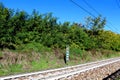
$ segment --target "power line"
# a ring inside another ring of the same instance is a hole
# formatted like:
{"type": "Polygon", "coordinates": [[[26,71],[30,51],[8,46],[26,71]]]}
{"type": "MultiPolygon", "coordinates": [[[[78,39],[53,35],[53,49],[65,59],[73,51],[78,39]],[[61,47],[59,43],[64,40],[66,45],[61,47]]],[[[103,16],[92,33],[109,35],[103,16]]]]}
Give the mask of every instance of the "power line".
{"type": "MultiPolygon", "coordinates": [[[[85,0],[82,0],[86,5],[94,11],[99,15],[101,14],[94,8],[85,0]]],[[[105,26],[109,27],[111,30],[112,28],[107,25],[105,26]]]]}
{"type": "Polygon", "coordinates": [[[90,15],[94,17],[95,17],[93,14],[81,6],[72,0],[70,0],[70,1],[80,8],[86,12],[90,15]]]}
{"type": "MultiPolygon", "coordinates": [[[[85,0],[83,0],[84,3],[94,11],[99,15],[101,14],[94,8],[85,0]]],[[[113,26],[114,26],[114,29],[118,30],[110,21],[106,21],[113,26]]],[[[106,25],[108,27],[113,30],[110,26],[106,25]]],[[[119,7],[120,7],[120,5],[118,3],[119,7]]],[[[118,0],[116,0],[116,1],[117,1],[118,0]]],[[[120,0],[119,1],[120,3],[120,0]]]]}
{"type": "MultiPolygon", "coordinates": [[[[114,27],[114,29],[116,29],[116,31],[120,30],[118,29],[112,24],[112,23],[108,21],[108,23],[114,27]]],[[[119,32],[117,32],[117,33],[118,33],[119,32]]]]}
{"type": "MultiPolygon", "coordinates": [[[[70,0],[70,1],[83,10],[93,17],[96,18],[93,14],[78,4],[72,0],[70,0]]],[[[94,9],[94,8],[85,1],[93,10],[95,10],[96,13],[99,14],[99,12],[94,9]]],[[[105,26],[109,27],[111,30],[112,28],[107,25],[105,26]]]]}
{"type": "Polygon", "coordinates": [[[94,11],[99,15],[101,14],[94,8],[85,0],[83,0],[84,3],[94,11]]]}
{"type": "MultiPolygon", "coordinates": [[[[80,8],[86,12],[90,15],[94,17],[95,17],[93,14],[81,6],[72,0],[70,0],[70,1],[80,8]]],[[[89,7],[99,15],[101,14],[94,8],[85,0],[83,0],[86,4],[88,7],[89,7]]],[[[119,30],[110,22],[108,20],[108,23],[112,25],[113,26],[114,26],[114,29],[119,30]]],[[[113,30],[111,27],[106,24],[106,26],[113,30]]],[[[119,1],[120,1],[120,0],[119,0],[119,1]]]]}

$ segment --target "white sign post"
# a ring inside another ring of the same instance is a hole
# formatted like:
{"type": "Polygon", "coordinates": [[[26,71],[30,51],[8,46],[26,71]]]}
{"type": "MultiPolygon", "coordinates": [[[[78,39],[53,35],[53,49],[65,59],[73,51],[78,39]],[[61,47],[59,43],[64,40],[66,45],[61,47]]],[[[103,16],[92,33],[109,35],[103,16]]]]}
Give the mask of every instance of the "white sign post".
{"type": "Polygon", "coordinates": [[[69,46],[67,46],[66,49],[66,62],[69,61],[69,46]]]}

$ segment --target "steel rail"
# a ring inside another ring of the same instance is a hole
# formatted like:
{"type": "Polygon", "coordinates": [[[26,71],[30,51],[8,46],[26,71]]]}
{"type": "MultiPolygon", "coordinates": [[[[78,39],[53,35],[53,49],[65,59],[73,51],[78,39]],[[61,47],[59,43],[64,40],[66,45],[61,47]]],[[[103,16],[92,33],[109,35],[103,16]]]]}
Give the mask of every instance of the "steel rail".
{"type": "Polygon", "coordinates": [[[98,63],[105,62],[110,60],[111,61],[100,65],[93,66],[83,70],[75,71],[74,73],[74,71],[70,73],[64,74],[66,73],[58,75],[48,78],[50,77],[44,78],[41,79],[48,80],[46,79],[51,80],[58,79],[64,77],[66,77],[72,75],[77,74],[81,72],[85,72],[85,71],[99,67],[110,64],[115,62],[120,61],[120,57],[117,58],[113,58],[99,61],[87,63],[74,66],[71,66],[62,68],[54,69],[43,71],[34,72],[32,73],[33,72],[29,73],[16,75],[7,76],[3,77],[0,77],[0,80],[4,80],[13,79],[21,77],[25,77],[35,75],[39,74],[38,75],[40,74],[49,73],[60,71],[63,70],[67,70],[71,68],[75,68],[79,67],[86,66],[98,63]]]}

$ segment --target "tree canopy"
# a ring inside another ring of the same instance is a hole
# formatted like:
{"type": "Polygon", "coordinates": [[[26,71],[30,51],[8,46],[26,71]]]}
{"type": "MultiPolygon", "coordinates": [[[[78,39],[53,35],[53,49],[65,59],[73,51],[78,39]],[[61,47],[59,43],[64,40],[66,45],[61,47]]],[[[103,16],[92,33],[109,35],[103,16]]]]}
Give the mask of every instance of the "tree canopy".
{"type": "Polygon", "coordinates": [[[106,23],[106,19],[104,17],[102,20],[102,16],[99,16],[95,18],[89,17],[87,18],[86,25],[84,25],[77,23],[69,23],[71,22],[58,23],[57,20],[59,20],[50,13],[42,14],[35,10],[33,10],[32,14],[29,14],[24,11],[10,9],[5,7],[1,2],[0,4],[0,48],[2,49],[6,48],[13,49],[18,49],[21,45],[26,44],[33,42],[39,43],[45,46],[53,48],[65,48],[67,44],[73,47],[78,47],[78,48],[87,50],[92,49],[97,49],[97,48],[113,50],[120,51],[120,35],[112,32],[113,31],[108,31],[104,30],[104,27],[106,23]]]}

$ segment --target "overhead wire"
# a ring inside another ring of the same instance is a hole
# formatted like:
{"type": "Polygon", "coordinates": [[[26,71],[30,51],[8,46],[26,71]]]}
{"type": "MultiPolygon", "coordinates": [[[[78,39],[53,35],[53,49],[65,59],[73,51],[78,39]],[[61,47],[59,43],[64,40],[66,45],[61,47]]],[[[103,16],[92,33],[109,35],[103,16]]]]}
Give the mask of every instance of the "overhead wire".
{"type": "MultiPolygon", "coordinates": [[[[111,26],[113,26],[115,30],[117,31],[116,33],[119,33],[120,32],[119,29],[116,28],[111,22],[108,21],[108,22],[111,26]],[[119,32],[118,31],[119,31],[119,32]]],[[[110,26],[106,25],[107,26],[110,27],[110,26]]]]}
{"type": "Polygon", "coordinates": [[[77,3],[72,0],[70,0],[70,1],[80,8],[84,11],[86,12],[93,17],[95,17],[93,14],[81,6],[77,3]]]}
{"type": "Polygon", "coordinates": [[[94,11],[99,15],[101,14],[94,8],[85,0],[82,1],[90,8],[94,11]]]}
{"type": "MultiPolygon", "coordinates": [[[[84,3],[96,13],[99,15],[101,14],[94,8],[85,0],[83,0],[84,3]]],[[[108,27],[111,29],[112,29],[110,26],[106,25],[108,27]]],[[[113,26],[110,21],[109,23],[113,26]]]]}
{"type": "MultiPolygon", "coordinates": [[[[93,17],[95,18],[95,16],[90,12],[84,8],[74,1],[72,0],[70,0],[70,1],[83,10],[93,17]]],[[[84,3],[95,12],[99,15],[101,14],[94,8],[85,0],[83,0],[84,3]]],[[[110,26],[106,24],[107,27],[113,30],[110,26]]],[[[108,21],[108,23],[112,25],[113,27],[113,24],[112,23],[108,21]]],[[[115,26],[114,29],[118,30],[115,26]]],[[[115,32],[116,32],[116,31],[115,30],[115,32]]],[[[118,33],[118,32],[117,31],[117,33],[118,33]]]]}
{"type": "MultiPolygon", "coordinates": [[[[93,11],[95,11],[97,14],[100,15],[100,13],[94,8],[86,0],[83,0],[83,1],[87,6],[90,7],[93,11]]],[[[109,24],[114,27],[114,29],[116,29],[116,31],[118,31],[118,29],[110,21],[107,21],[109,24]]],[[[106,24],[107,27],[109,27],[110,29],[112,29],[110,26],[106,24]]],[[[120,0],[119,0],[120,1],[120,0]]],[[[120,6],[120,5],[119,5],[120,6]]],[[[117,33],[118,33],[118,32],[117,33]]]]}

